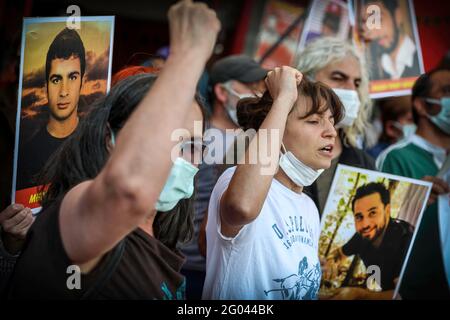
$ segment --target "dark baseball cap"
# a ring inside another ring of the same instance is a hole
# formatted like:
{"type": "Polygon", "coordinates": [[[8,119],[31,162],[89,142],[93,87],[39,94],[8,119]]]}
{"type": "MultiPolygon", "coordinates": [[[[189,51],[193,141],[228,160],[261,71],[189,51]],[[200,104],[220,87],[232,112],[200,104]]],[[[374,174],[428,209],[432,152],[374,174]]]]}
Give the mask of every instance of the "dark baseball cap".
{"type": "Polygon", "coordinates": [[[223,83],[232,80],[236,80],[245,83],[257,82],[257,81],[263,80],[269,71],[263,68],[253,59],[245,55],[233,55],[221,59],[215,62],[210,71],[210,82],[212,86],[218,83],[223,83]]]}

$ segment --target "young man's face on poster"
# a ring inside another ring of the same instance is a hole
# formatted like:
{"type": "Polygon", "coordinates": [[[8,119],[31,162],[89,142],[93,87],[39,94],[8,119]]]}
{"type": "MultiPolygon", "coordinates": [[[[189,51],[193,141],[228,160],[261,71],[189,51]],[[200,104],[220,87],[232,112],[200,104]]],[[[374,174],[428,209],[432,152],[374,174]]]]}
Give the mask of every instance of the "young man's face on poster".
{"type": "Polygon", "coordinates": [[[395,13],[396,9],[392,11],[386,7],[382,1],[370,1],[372,2],[367,2],[361,7],[362,25],[361,24],[362,37],[367,41],[377,46],[386,53],[391,53],[398,46],[399,36],[398,28],[396,22],[395,13]],[[379,7],[381,27],[379,28],[373,27],[369,29],[370,24],[365,23],[370,19],[369,14],[371,14],[371,10],[367,11],[368,7],[374,5],[379,7]]]}
{"type": "Polygon", "coordinates": [[[82,82],[80,58],[73,55],[68,59],[57,58],[52,60],[50,70],[49,77],[47,83],[48,100],[49,104],[50,116],[56,120],[61,121],[77,116],[77,109],[82,82]]]}
{"type": "Polygon", "coordinates": [[[380,194],[376,192],[360,198],[355,201],[354,206],[354,219],[356,231],[364,238],[373,242],[382,234],[388,222],[390,213],[390,205],[388,204],[385,206],[382,201],[380,194]]]}

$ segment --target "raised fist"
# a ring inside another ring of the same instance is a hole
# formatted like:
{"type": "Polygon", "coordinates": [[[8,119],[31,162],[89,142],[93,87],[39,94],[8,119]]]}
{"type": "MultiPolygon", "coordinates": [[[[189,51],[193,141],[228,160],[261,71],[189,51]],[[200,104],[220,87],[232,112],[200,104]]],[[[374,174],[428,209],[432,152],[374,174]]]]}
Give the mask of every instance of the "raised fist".
{"type": "Polygon", "coordinates": [[[183,0],[172,6],[169,10],[168,14],[170,33],[170,46],[171,54],[178,55],[184,55],[190,52],[194,52],[206,62],[211,55],[220,29],[220,22],[217,17],[215,11],[208,8],[206,4],[202,3],[194,3],[190,0],[183,0]]]}

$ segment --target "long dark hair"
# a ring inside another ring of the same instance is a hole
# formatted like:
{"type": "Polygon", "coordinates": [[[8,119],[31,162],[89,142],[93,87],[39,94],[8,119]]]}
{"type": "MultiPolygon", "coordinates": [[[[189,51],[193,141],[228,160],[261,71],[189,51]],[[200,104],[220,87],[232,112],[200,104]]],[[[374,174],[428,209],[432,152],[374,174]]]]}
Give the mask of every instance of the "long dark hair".
{"type": "MultiPolygon", "coordinates": [[[[109,94],[95,102],[86,116],[80,123],[77,129],[60,147],[49,160],[40,175],[40,185],[50,184],[42,200],[43,211],[57,200],[61,199],[69,190],[81,182],[95,178],[99,174],[109,157],[109,152],[107,148],[107,143],[111,129],[116,136],[136,107],[154,83],[157,77],[153,74],[139,74],[120,81],[112,88],[109,94]]],[[[191,240],[193,233],[193,217],[194,213],[193,206],[194,194],[191,198],[181,200],[171,211],[162,213],[158,212],[153,223],[155,237],[171,249],[175,248],[178,243],[185,243],[191,240]]],[[[204,108],[201,101],[197,99],[203,112],[204,108]]]]}

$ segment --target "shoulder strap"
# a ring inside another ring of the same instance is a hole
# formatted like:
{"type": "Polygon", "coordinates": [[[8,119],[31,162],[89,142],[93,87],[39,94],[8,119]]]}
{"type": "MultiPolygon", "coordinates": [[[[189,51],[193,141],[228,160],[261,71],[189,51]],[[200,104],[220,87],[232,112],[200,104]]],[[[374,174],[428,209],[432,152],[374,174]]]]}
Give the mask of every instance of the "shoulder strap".
{"type": "Polygon", "coordinates": [[[106,267],[104,272],[102,272],[98,278],[84,294],[82,295],[81,300],[95,299],[99,291],[103,288],[106,281],[110,279],[113,273],[116,269],[118,265],[122,258],[125,247],[125,239],[120,241],[120,242],[113,252],[110,261],[106,267]]]}

